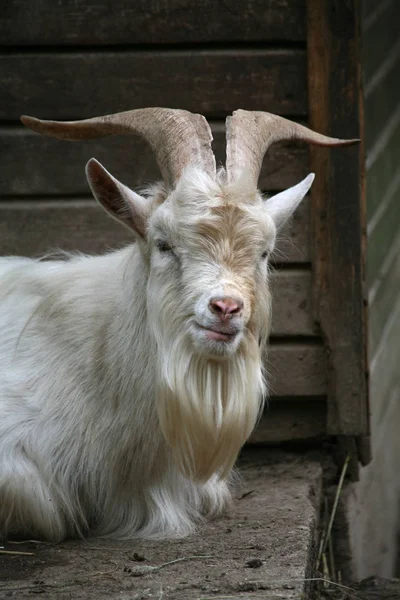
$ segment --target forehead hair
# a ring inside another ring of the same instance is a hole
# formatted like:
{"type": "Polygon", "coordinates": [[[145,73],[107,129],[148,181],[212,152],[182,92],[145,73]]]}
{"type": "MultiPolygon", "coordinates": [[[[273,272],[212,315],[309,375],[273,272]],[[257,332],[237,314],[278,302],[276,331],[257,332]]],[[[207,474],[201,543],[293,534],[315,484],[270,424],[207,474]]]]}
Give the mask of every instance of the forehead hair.
{"type": "Polygon", "coordinates": [[[216,180],[211,179],[207,174],[197,168],[191,167],[184,172],[175,190],[160,207],[156,220],[157,225],[164,225],[174,234],[178,234],[193,243],[204,241],[208,243],[229,240],[234,244],[243,245],[245,237],[248,243],[261,244],[268,238],[275,235],[275,228],[264,207],[262,197],[249,176],[245,172],[232,184],[227,184],[223,169],[219,172],[216,180]]]}
{"type": "Polygon", "coordinates": [[[202,170],[195,167],[187,167],[179,181],[173,196],[173,200],[177,206],[197,207],[199,211],[203,207],[211,208],[226,205],[238,205],[242,204],[249,207],[261,204],[261,198],[249,173],[243,171],[234,183],[228,183],[226,179],[226,174],[224,169],[220,169],[215,180],[202,170]]]}
{"type": "Polygon", "coordinates": [[[184,248],[190,252],[203,251],[225,261],[237,260],[244,264],[245,256],[249,258],[257,252],[264,250],[268,241],[273,241],[275,234],[275,227],[264,206],[262,197],[245,173],[233,184],[227,184],[224,172],[220,172],[215,181],[202,171],[191,167],[184,173],[176,189],[161,207],[156,222],[177,244],[181,243],[184,248]]]}

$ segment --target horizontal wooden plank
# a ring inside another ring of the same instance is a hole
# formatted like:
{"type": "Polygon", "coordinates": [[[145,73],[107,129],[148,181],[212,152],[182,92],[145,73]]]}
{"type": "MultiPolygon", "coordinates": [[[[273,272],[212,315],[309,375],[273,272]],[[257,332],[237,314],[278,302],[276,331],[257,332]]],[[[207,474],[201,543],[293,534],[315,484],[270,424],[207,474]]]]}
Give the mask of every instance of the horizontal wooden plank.
{"type": "Polygon", "coordinates": [[[17,120],[21,114],[30,114],[38,117],[59,119],[80,118],[154,105],[185,109],[216,117],[224,116],[236,109],[263,110],[281,114],[301,116],[307,114],[307,83],[305,50],[237,50],[148,52],[115,52],[4,54],[0,56],[0,119],[17,120]]]}
{"type": "Polygon", "coordinates": [[[282,442],[290,442],[298,440],[309,440],[319,438],[326,436],[327,411],[326,398],[308,399],[282,399],[277,400],[271,399],[268,403],[260,422],[247,443],[251,445],[258,444],[274,444],[282,442]]]}
{"type": "MultiPolygon", "coordinates": [[[[0,254],[23,254],[29,256],[39,256],[51,249],[58,247],[66,251],[78,250],[85,253],[100,253],[130,240],[129,232],[108,217],[94,200],[58,200],[56,201],[16,201],[0,203],[0,254]]],[[[278,242],[277,250],[274,255],[280,262],[308,262],[310,256],[308,199],[306,199],[297,211],[292,223],[278,242]]]]}
{"type": "Polygon", "coordinates": [[[23,0],[9,0],[0,13],[0,37],[2,45],[113,45],[122,44],[127,45],[146,44],[216,42],[274,41],[279,40],[300,41],[305,40],[306,33],[305,12],[305,0],[230,0],[229,5],[213,0],[170,0],[162,2],[149,2],[145,0],[113,0],[111,13],[109,2],[78,0],[58,0],[56,4],[49,0],[37,0],[33,3],[27,3],[23,0]]]}
{"type": "Polygon", "coordinates": [[[327,391],[327,366],[325,353],[323,347],[316,344],[296,344],[271,342],[268,358],[267,367],[269,386],[269,392],[271,396],[324,396],[327,391]]]}
{"type": "Polygon", "coordinates": [[[275,272],[272,278],[272,285],[273,303],[272,312],[273,316],[272,335],[281,336],[294,336],[299,335],[310,336],[318,334],[318,330],[312,318],[312,279],[311,272],[307,271],[301,271],[294,269],[289,269],[275,272]]]}
{"type": "MultiPolygon", "coordinates": [[[[77,143],[69,143],[39,135],[23,127],[0,128],[0,163],[2,167],[2,176],[0,180],[0,196],[27,195],[45,196],[64,195],[84,195],[89,192],[84,171],[84,167],[89,158],[94,157],[104,164],[113,174],[127,185],[134,188],[146,182],[155,181],[161,177],[153,156],[148,146],[134,136],[116,136],[77,143]]],[[[260,188],[273,191],[285,189],[299,182],[308,173],[308,148],[302,143],[280,143],[271,147],[264,161],[259,182],[260,188]]],[[[214,139],[213,146],[218,164],[225,164],[225,150],[226,140],[223,122],[214,122],[212,126],[214,139]]]]}

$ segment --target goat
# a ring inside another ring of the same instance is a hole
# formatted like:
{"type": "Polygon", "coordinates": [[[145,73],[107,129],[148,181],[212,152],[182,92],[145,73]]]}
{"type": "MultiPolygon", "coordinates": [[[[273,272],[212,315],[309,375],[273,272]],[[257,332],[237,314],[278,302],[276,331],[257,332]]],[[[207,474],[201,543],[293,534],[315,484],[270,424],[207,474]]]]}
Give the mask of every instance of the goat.
{"type": "Polygon", "coordinates": [[[227,121],[227,168],[216,171],[210,127],[202,116],[180,110],[148,108],[74,122],[41,121],[32,117],[20,117],[25,125],[38,132],[67,140],[79,140],[121,133],[136,133],[151,145],[164,180],[139,196],[121,183],[93,158],[87,163],[86,172],[91,191],[106,211],[133,232],[134,243],[101,256],[71,256],[66,260],[37,260],[11,256],[0,259],[0,531],[3,535],[28,534],[55,541],[72,536],[89,535],[153,539],[188,535],[205,515],[220,515],[230,502],[230,475],[239,451],[254,429],[267,391],[263,363],[271,318],[267,265],[278,232],[307,193],[315,176],[311,174],[295,186],[266,200],[256,188],[264,154],[272,143],[285,139],[297,139],[326,146],[347,145],[357,141],[332,139],[269,113],[238,110],[227,121]]]}

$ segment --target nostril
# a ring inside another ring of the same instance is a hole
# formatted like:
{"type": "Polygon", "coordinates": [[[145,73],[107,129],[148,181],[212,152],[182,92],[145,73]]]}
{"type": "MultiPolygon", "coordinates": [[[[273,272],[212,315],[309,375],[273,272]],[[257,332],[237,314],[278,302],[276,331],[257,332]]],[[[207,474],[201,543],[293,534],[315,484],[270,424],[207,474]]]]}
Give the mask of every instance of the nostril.
{"type": "Polygon", "coordinates": [[[222,318],[228,316],[240,314],[243,309],[243,303],[240,299],[229,297],[224,297],[222,298],[214,298],[210,300],[209,305],[212,312],[222,318]]]}
{"type": "Polygon", "coordinates": [[[211,301],[211,307],[214,313],[226,314],[228,309],[225,303],[221,300],[211,301]]]}

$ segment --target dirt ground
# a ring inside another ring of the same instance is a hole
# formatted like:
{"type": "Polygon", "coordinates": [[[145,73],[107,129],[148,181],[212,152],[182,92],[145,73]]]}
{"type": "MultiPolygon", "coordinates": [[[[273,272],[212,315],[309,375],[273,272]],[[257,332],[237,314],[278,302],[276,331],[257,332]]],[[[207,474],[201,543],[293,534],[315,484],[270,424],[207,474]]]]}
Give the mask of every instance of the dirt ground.
{"type": "Polygon", "coordinates": [[[57,545],[32,542],[20,544],[4,543],[4,550],[28,554],[0,554],[0,598],[27,600],[38,594],[42,599],[72,600],[143,600],[147,599],[168,600],[198,600],[230,598],[261,598],[271,600],[302,598],[305,587],[304,578],[311,574],[309,558],[315,538],[316,518],[321,486],[321,469],[318,462],[300,456],[267,452],[262,459],[259,453],[246,455],[242,484],[236,493],[235,505],[231,515],[202,526],[197,534],[185,539],[162,542],[117,542],[106,539],[95,539],[87,541],[67,541],[57,545]]]}
{"type": "Polygon", "coordinates": [[[74,540],[55,545],[31,541],[0,544],[0,599],[31,600],[38,594],[42,600],[244,600],[400,600],[400,580],[384,580],[372,577],[359,584],[351,584],[348,588],[332,585],[328,589],[319,581],[308,582],[304,580],[319,575],[315,573],[315,553],[318,509],[321,500],[322,474],[319,460],[309,455],[259,450],[255,452],[247,451],[241,466],[242,482],[235,494],[235,504],[231,514],[200,527],[198,533],[186,539],[161,542],[116,542],[108,539],[74,540]]]}

